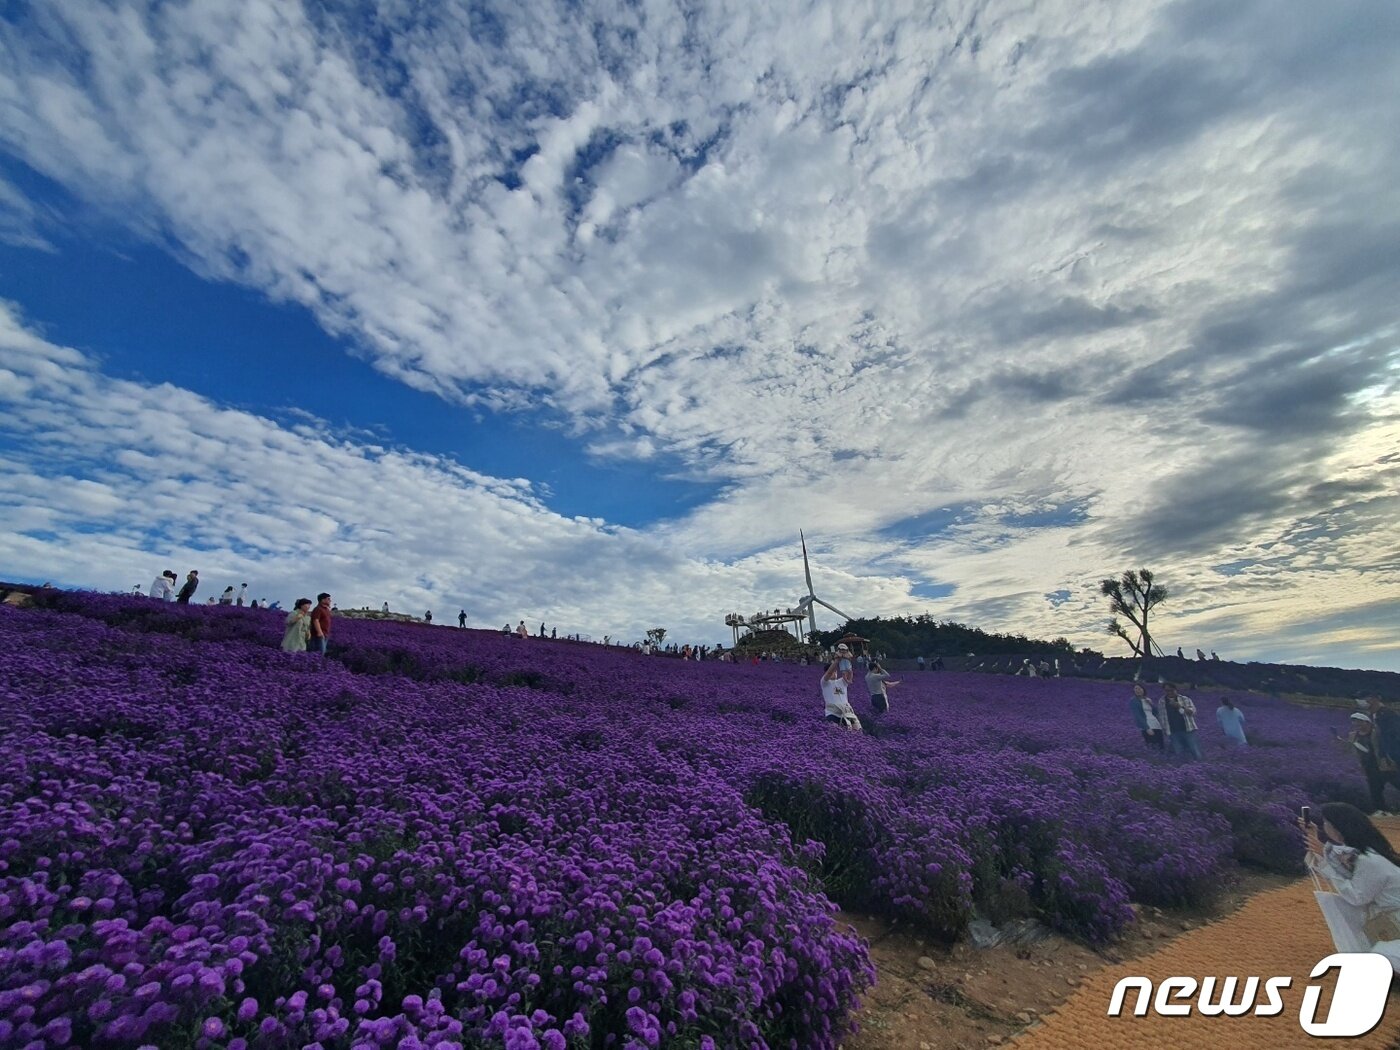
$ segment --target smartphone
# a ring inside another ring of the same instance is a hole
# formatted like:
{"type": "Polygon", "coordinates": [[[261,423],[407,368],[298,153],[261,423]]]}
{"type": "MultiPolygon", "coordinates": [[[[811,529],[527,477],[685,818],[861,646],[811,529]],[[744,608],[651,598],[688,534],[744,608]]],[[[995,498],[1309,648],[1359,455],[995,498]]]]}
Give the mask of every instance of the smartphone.
{"type": "Polygon", "coordinates": [[[1302,821],[1306,824],[1311,823],[1310,816],[1310,807],[1306,805],[1301,807],[1300,813],[1302,821]]]}

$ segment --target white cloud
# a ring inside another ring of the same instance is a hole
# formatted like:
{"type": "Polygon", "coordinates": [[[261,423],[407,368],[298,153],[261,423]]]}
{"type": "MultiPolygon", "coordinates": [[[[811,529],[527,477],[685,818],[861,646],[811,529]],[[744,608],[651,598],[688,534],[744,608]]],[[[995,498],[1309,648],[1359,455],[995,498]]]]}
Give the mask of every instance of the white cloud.
{"type": "Polygon", "coordinates": [[[185,390],[112,379],[98,372],[81,353],[51,343],[23,327],[12,309],[0,303],[0,436],[15,444],[0,456],[6,498],[0,508],[0,546],[9,572],[123,590],[169,567],[181,573],[196,566],[210,588],[248,579],[255,594],[283,600],[329,587],[344,606],[390,604],[412,612],[466,608],[474,625],[544,620],[564,630],[637,639],[648,625],[667,623],[676,637],[713,642],[725,636],[721,617],[732,607],[766,607],[777,590],[789,604],[798,594],[791,567],[778,558],[727,565],[688,557],[655,538],[588,519],[560,517],[540,504],[527,481],[486,477],[446,459],[349,441],[317,425],[286,427],[254,414],[222,407],[185,390]]]}
{"type": "MultiPolygon", "coordinates": [[[[177,251],[199,271],[305,305],[387,374],[457,401],[557,411],[600,456],[665,461],[727,486],[719,499],[644,535],[553,518],[532,493],[436,460],[278,427],[176,391],[123,388],[70,361],[55,365],[24,418],[46,436],[38,474],[71,457],[76,477],[109,486],[117,469],[191,511],[189,540],[224,544],[217,522],[229,443],[250,443],[238,503],[268,510],[244,523],[263,551],[372,532],[329,470],[281,488],[262,473],[299,471],[307,448],[412,508],[440,496],[490,544],[514,544],[553,567],[561,550],[587,549],[577,565],[655,567],[658,581],[604,591],[620,608],[660,609],[676,572],[747,595],[783,578],[761,558],[805,523],[829,540],[833,594],[875,612],[910,608],[906,583],[930,579],[959,587],[941,607],[959,619],[1083,638],[1100,618],[1093,580],[1135,560],[1170,567],[1184,598],[1174,630],[1233,630],[1242,650],[1287,655],[1292,617],[1396,598],[1396,580],[1375,552],[1394,550],[1393,467],[1378,451],[1393,430],[1400,219],[1393,126],[1400,85],[1395,8],[1381,0],[1278,17],[1272,5],[1138,2],[1105,9],[1060,2],[1002,11],[980,4],[729,4],[620,11],[581,5],[379,4],[374,36],[348,12],[269,1],[107,7],[58,0],[0,29],[0,143],[34,169],[177,251]],[[914,543],[878,530],[943,506],[982,506],[960,526],[914,543]],[[1223,616],[1242,583],[1210,569],[1235,557],[1267,563],[1272,596],[1223,616]],[[1084,512],[1060,528],[1003,522],[1010,509],[1073,505],[1084,512]],[[104,396],[71,420],[67,408],[85,382],[104,396]],[[1306,529],[1318,521],[1332,538],[1330,555],[1306,529]],[[154,396],[147,427],[124,420],[154,396]],[[1042,596],[1064,587],[1072,599],[1052,610],[1042,596]],[[107,460],[83,447],[136,452],[107,460]]],[[[423,527],[404,522],[398,545],[433,566],[459,556],[448,517],[425,509],[423,527]]],[[[1327,651],[1354,660],[1361,644],[1340,635],[1327,651]]],[[[419,574],[390,560],[366,580],[419,574]]],[[[12,388],[42,379],[14,369],[12,388]]]]}

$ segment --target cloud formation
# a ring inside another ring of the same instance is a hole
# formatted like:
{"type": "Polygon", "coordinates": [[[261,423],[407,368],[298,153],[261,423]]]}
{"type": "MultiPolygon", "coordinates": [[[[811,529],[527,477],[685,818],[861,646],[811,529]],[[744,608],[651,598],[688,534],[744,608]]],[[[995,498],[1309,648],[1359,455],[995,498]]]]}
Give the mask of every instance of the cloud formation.
{"type": "MultiPolygon", "coordinates": [[[[453,559],[449,520],[480,517],[483,542],[517,543],[513,567],[547,579],[569,560],[598,572],[655,566],[662,591],[687,571],[712,580],[715,608],[691,612],[696,623],[763,591],[800,524],[819,534],[841,598],[874,612],[916,607],[910,586],[954,585],[936,609],[968,622],[1098,640],[1097,577],[1142,562],[1179,581],[1176,630],[1220,632],[1222,652],[1373,662],[1375,603],[1400,604],[1394,507],[1400,271],[1400,141],[1389,135],[1400,96],[1400,14],[1385,0],[1289,10],[1260,2],[996,5],[713,4],[624,10],[593,4],[314,5],[257,0],[105,7],[55,0],[0,23],[0,144],[15,157],[206,274],[305,306],[388,376],[466,404],[549,413],[600,457],[665,458],[726,489],[709,505],[636,534],[554,520],[536,496],[445,462],[316,438],[407,507],[424,506],[412,492],[449,493],[456,516],[405,530],[368,585],[453,559]],[[956,506],[967,509],[936,535],[894,537],[888,527],[956,506]]],[[[242,479],[272,519],[244,530],[272,553],[280,507],[311,503],[291,532],[321,528],[352,547],[373,532],[331,485],[274,492],[261,472],[242,479]]],[[[231,543],[185,509],[214,505],[206,481],[178,474],[161,494],[189,552],[231,543]]],[[[15,475],[52,476],[46,456],[114,446],[117,410],[19,457],[15,475]]],[[[122,445],[158,463],[189,415],[225,420],[228,411],[165,392],[184,411],[122,445]]],[[[307,448],[259,420],[250,464],[296,476],[307,448]]],[[[117,487],[81,464],[67,468],[85,504],[52,513],[55,530],[102,512],[117,487]]],[[[602,588],[620,611],[661,607],[602,588]]],[[[106,390],[133,396],[83,364],[71,364],[106,390]]],[[[134,555],[147,532],[121,532],[134,555]]]]}

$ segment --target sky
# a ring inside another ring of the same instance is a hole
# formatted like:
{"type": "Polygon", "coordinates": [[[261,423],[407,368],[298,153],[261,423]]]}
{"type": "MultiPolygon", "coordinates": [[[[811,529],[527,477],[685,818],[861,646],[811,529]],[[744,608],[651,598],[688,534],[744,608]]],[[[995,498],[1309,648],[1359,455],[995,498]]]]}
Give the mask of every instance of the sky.
{"type": "Polygon", "coordinates": [[[1117,651],[1098,581],[1123,569],[1150,566],[1172,594],[1158,614],[1159,643],[1250,659],[1400,669],[1400,9],[1393,1],[858,2],[571,3],[19,0],[0,7],[0,578],[126,590],[167,568],[283,601],[329,589],[341,607],[381,605],[489,627],[518,621],[631,640],[660,625],[677,641],[725,642],[724,614],[793,605],[805,591],[798,534],[806,531],[817,595],[854,616],[917,614],[1117,651]]]}

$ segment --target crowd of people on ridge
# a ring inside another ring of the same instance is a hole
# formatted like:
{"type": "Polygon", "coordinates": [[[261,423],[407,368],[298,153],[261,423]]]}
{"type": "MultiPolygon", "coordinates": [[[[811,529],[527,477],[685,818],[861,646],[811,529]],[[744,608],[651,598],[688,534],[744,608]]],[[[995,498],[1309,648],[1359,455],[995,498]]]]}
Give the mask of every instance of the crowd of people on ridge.
{"type": "MultiPolygon", "coordinates": [[[[133,596],[145,596],[160,601],[190,604],[201,582],[197,570],[191,570],[177,590],[178,576],[173,570],[165,570],[155,578],[146,592],[138,583],[132,591],[133,596]]],[[[249,600],[247,596],[249,584],[245,581],[236,591],[233,585],[228,585],[219,597],[208,597],[206,604],[215,605],[249,606],[253,608],[278,608],[280,603],[274,602],[269,605],[265,600],[260,603],[257,599],[249,600]]]]}

